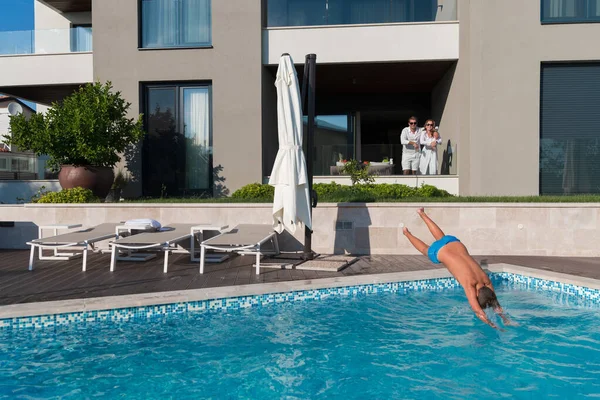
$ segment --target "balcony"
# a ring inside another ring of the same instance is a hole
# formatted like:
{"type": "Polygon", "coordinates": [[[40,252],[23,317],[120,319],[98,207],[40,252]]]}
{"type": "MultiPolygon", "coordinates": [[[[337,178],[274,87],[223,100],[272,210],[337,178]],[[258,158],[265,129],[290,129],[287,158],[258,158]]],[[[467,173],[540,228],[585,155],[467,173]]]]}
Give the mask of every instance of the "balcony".
{"type": "Polygon", "coordinates": [[[0,152],[0,180],[28,180],[37,179],[38,175],[38,159],[35,154],[25,153],[0,152]]]}
{"type": "Polygon", "coordinates": [[[3,32],[0,33],[0,92],[46,104],[62,99],[65,95],[71,93],[78,85],[93,81],[92,29],[89,25],[75,28],[3,32]]]}
{"type": "Polygon", "coordinates": [[[85,26],[66,29],[30,30],[18,31],[10,31],[0,32],[0,55],[18,55],[41,54],[62,54],[67,53],[92,52],[92,28],[85,26]]]}
{"type": "Polygon", "coordinates": [[[316,53],[318,63],[391,62],[457,60],[459,52],[459,25],[457,19],[456,0],[319,0],[308,2],[301,0],[269,0],[267,6],[267,25],[263,32],[263,63],[267,65],[276,65],[282,53],[289,53],[297,63],[302,63],[306,53],[316,53]]]}
{"type": "Polygon", "coordinates": [[[379,24],[427,22],[456,20],[456,0],[315,0],[308,2],[304,0],[268,0],[267,9],[267,27],[317,26],[379,24]]]}

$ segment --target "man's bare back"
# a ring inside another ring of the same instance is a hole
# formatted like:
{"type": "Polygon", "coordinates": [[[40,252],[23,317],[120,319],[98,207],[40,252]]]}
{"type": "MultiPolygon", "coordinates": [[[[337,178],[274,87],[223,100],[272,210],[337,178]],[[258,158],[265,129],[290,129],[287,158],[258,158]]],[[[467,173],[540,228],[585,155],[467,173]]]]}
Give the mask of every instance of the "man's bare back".
{"type": "Polygon", "coordinates": [[[484,322],[495,328],[498,327],[487,318],[483,308],[492,307],[502,318],[505,323],[510,323],[496,299],[494,288],[488,276],[476,261],[472,258],[467,249],[457,238],[445,235],[437,225],[428,217],[421,207],[417,212],[426,224],[436,240],[430,247],[411,234],[407,227],[403,229],[404,234],[418,251],[427,256],[435,263],[443,263],[462,286],[471,307],[477,316],[484,322]]]}

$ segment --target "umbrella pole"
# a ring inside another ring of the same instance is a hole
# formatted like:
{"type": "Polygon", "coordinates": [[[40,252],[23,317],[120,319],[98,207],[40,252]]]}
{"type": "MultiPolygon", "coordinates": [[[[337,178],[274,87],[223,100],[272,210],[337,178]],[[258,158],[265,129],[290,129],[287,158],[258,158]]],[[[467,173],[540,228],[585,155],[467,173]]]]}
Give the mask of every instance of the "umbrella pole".
{"type": "MultiPolygon", "coordinates": [[[[312,221],[313,191],[313,155],[314,133],[315,106],[316,62],[316,54],[306,54],[305,66],[303,75],[302,98],[302,103],[307,102],[307,114],[308,118],[307,127],[307,138],[306,142],[307,146],[306,157],[307,166],[309,198],[311,203],[309,209],[312,221]]],[[[308,260],[312,259],[316,256],[312,250],[312,230],[305,227],[305,241],[303,259],[308,260]]]]}

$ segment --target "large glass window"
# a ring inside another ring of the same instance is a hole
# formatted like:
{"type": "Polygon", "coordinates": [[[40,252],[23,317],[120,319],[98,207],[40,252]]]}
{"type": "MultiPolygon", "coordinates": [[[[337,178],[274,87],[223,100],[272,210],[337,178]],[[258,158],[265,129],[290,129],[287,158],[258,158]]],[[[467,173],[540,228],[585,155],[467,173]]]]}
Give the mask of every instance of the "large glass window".
{"type": "Polygon", "coordinates": [[[267,23],[268,27],[287,26],[300,26],[323,25],[385,23],[435,21],[438,9],[438,0],[432,0],[305,0],[269,0],[267,8],[267,23]]]}
{"type": "Polygon", "coordinates": [[[212,189],[212,149],[210,87],[206,85],[148,85],[145,89],[145,112],[147,136],[144,141],[143,171],[143,180],[144,194],[150,196],[183,195],[187,194],[210,193],[212,189]]]}
{"type": "Polygon", "coordinates": [[[542,9],[541,20],[545,23],[567,23],[590,22],[600,22],[600,0],[542,0],[542,9]]]}
{"type": "MultiPolygon", "coordinates": [[[[318,176],[322,175],[325,176],[337,174],[336,166],[343,160],[348,160],[355,157],[355,150],[354,117],[351,115],[323,115],[315,117],[314,146],[314,156],[313,173],[318,176]]],[[[305,129],[307,122],[307,117],[304,118],[305,129]]]]}
{"type": "Polygon", "coordinates": [[[600,137],[599,133],[600,121],[600,63],[581,63],[579,64],[543,64],[542,69],[541,89],[540,164],[540,194],[571,194],[600,193],[600,137]]]}
{"type": "Polygon", "coordinates": [[[141,0],[141,47],[146,48],[198,47],[211,46],[211,0],[141,0]]]}

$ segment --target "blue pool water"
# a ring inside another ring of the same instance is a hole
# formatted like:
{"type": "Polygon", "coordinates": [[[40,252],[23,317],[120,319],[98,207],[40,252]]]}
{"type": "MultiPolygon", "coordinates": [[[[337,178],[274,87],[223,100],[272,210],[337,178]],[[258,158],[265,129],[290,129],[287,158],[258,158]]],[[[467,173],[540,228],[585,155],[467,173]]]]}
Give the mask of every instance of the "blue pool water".
{"type": "Polygon", "coordinates": [[[276,304],[265,307],[206,314],[171,316],[159,321],[93,324],[89,326],[73,326],[41,331],[32,330],[0,332],[0,398],[211,398],[215,399],[402,398],[475,398],[480,399],[512,396],[516,398],[578,398],[600,394],[600,307],[557,293],[537,291],[503,284],[498,286],[498,296],[502,304],[520,325],[501,332],[492,330],[473,316],[460,289],[331,298],[322,301],[276,304]]]}

